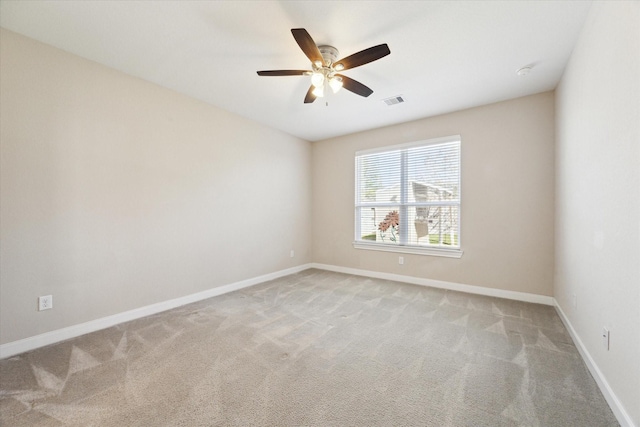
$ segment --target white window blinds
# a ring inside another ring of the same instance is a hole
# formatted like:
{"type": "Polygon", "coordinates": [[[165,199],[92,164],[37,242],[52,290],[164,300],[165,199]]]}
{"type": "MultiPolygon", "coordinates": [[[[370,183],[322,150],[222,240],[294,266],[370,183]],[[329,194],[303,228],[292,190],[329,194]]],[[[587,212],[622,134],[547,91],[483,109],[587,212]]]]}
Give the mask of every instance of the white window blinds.
{"type": "Polygon", "coordinates": [[[454,249],[460,247],[460,173],[461,141],[459,135],[415,143],[356,153],[356,185],[355,218],[356,242],[364,242],[377,245],[454,249]]]}

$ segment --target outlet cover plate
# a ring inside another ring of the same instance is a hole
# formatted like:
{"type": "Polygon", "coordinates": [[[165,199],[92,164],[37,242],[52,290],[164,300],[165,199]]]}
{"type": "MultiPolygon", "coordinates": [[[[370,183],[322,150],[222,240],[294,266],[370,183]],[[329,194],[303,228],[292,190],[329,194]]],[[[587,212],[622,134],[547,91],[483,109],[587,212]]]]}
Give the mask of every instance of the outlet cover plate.
{"type": "Polygon", "coordinates": [[[45,310],[52,309],[52,295],[49,295],[45,296],[40,296],[38,299],[38,310],[41,311],[45,310]]]}

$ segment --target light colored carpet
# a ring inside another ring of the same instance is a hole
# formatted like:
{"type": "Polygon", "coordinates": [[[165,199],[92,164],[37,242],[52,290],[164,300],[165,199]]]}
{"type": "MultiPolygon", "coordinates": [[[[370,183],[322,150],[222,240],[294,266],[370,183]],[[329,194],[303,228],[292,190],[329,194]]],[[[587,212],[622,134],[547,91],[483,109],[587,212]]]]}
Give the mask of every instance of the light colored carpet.
{"type": "Polygon", "coordinates": [[[554,309],[551,307],[316,270],[308,271],[121,325],[0,361],[0,418],[2,426],[300,426],[613,426],[618,425],[554,309]]]}

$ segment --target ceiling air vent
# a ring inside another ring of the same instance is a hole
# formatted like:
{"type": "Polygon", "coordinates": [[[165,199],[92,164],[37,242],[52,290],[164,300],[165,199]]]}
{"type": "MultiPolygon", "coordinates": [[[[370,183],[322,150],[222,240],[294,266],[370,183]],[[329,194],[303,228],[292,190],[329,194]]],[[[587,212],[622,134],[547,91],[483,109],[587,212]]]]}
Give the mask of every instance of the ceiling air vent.
{"type": "Polygon", "coordinates": [[[401,95],[388,98],[382,100],[388,106],[390,106],[405,102],[401,95]]]}

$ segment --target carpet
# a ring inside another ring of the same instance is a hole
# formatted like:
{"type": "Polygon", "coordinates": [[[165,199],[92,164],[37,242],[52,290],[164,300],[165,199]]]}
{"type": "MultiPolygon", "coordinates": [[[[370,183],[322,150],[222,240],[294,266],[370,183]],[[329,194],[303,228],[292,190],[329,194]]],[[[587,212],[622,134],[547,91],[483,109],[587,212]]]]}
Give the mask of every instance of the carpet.
{"type": "Polygon", "coordinates": [[[513,426],[618,426],[616,420],[553,307],[312,269],[293,275],[99,331],[0,361],[0,423],[4,426],[513,426]]]}

